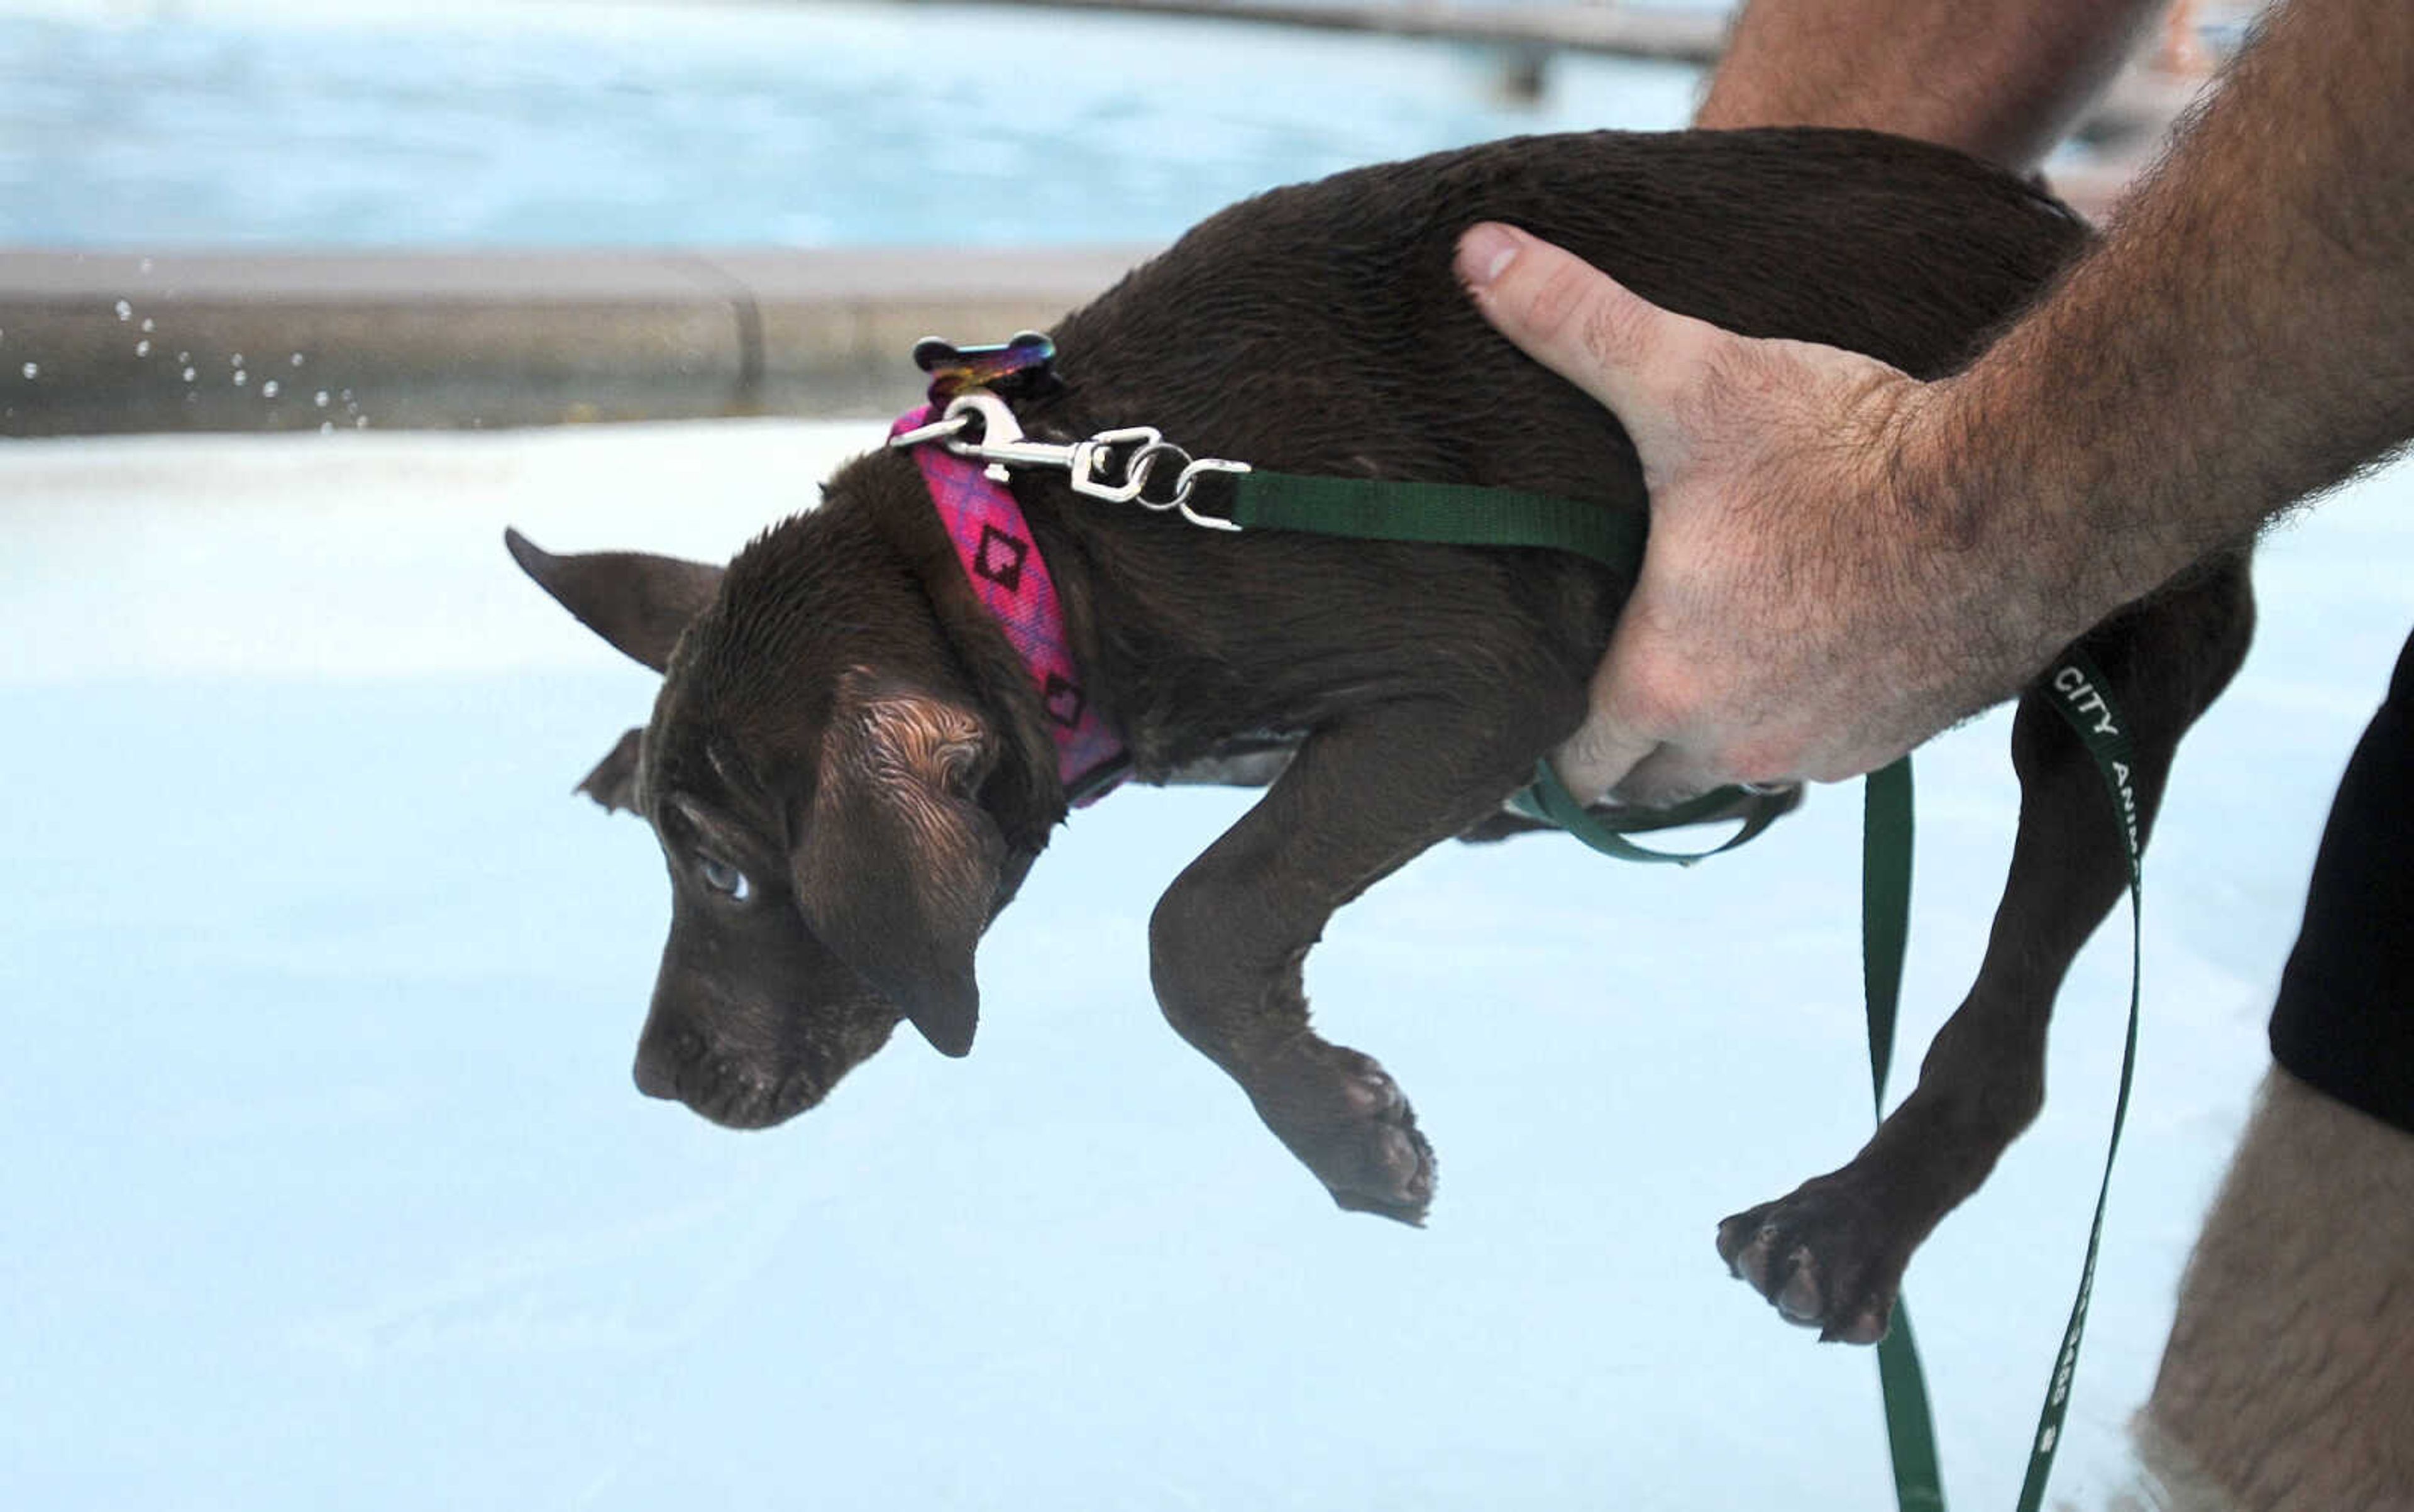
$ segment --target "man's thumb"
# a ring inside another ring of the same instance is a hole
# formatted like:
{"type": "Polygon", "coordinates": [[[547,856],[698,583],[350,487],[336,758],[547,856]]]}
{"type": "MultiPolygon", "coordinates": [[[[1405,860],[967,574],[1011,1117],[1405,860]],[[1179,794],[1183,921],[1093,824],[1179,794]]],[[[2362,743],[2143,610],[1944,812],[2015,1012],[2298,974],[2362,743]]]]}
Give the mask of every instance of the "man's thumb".
{"type": "Polygon", "coordinates": [[[1669,417],[1675,396],[1691,382],[1720,341],[1734,339],[1714,325],[1658,307],[1572,254],[1515,228],[1488,222],[1472,227],[1460,237],[1456,258],[1457,274],[1488,322],[1526,352],[1614,411],[1647,460],[1665,453],[1653,443],[1677,440],[1669,417]]]}

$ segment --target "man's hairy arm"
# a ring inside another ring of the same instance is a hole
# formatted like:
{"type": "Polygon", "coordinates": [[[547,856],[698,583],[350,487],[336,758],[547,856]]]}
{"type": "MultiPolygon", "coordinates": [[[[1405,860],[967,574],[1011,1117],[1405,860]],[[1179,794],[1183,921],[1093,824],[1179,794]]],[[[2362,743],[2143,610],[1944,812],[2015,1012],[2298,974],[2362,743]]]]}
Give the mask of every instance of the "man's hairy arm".
{"type": "Polygon", "coordinates": [[[1966,373],[1920,397],[1901,477],[1913,508],[1939,507],[1938,525],[2004,549],[2038,553],[2046,584],[2064,579],[2070,603],[2041,628],[2047,636],[2073,632],[2303,497],[2336,484],[2414,434],[2414,7],[2392,0],[2297,0],[2277,13],[2164,167],[2118,214],[2106,245],[1966,373]]]}
{"type": "Polygon", "coordinates": [[[1938,142],[2023,172],[2034,168],[2115,72],[2168,0],[1759,0],[1739,16],[1694,124],[1710,128],[1782,125],[1866,127],[1938,142]]]}
{"type": "Polygon", "coordinates": [[[1750,341],[1653,307],[1557,249],[1521,234],[1478,227],[1462,245],[1461,269],[1488,318],[1527,351],[1611,405],[1635,438],[1653,499],[1653,542],[1596,684],[1594,719],[1559,757],[1572,787],[1655,801],[1729,780],[1839,779],[1880,765],[1949,724],[2011,694],[2065,641],[2305,493],[2334,483],[2414,431],[2414,7],[2391,0],[2292,0],[2247,52],[2165,168],[2123,209],[2104,246],[1960,378],[1924,385],[1870,360],[1798,343],[1750,341]]]}

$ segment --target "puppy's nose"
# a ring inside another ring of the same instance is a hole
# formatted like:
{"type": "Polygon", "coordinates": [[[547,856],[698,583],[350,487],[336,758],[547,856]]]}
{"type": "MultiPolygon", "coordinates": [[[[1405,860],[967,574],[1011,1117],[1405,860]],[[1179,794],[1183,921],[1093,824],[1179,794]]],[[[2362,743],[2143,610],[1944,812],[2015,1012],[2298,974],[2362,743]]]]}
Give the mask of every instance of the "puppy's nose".
{"type": "Polygon", "coordinates": [[[638,1090],[647,1097],[674,1100],[678,1100],[678,1062],[675,1056],[664,1053],[662,1048],[649,1042],[641,1044],[633,1064],[633,1080],[638,1090]]]}

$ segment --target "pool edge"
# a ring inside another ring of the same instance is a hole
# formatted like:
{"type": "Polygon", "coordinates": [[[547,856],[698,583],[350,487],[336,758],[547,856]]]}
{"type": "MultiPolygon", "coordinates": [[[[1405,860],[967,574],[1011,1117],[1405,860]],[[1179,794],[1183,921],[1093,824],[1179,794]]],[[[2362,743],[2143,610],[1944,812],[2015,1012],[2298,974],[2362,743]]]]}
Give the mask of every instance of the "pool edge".
{"type": "Polygon", "coordinates": [[[961,250],[922,247],[392,251],[219,250],[134,252],[0,247],[0,436],[380,427],[447,428],[759,414],[834,415],[876,412],[910,402],[917,386],[906,353],[921,334],[983,340],[1050,322],[1097,293],[1155,249],[1135,245],[961,250]]]}

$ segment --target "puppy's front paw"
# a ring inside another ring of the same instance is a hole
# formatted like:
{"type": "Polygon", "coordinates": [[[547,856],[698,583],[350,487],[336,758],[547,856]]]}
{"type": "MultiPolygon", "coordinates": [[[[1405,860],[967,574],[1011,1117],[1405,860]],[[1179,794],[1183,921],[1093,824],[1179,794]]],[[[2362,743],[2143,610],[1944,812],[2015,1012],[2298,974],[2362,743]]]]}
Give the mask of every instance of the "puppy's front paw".
{"type": "Polygon", "coordinates": [[[1886,1334],[1902,1274],[1920,1235],[1903,1237],[1849,1169],[1808,1182],[1786,1198],[1729,1217],[1720,1225],[1716,1246],[1734,1275],[1754,1287],[1790,1323],[1819,1329],[1822,1340],[1873,1344],[1886,1334]]]}
{"type": "Polygon", "coordinates": [[[1337,1205],[1347,1210],[1371,1212],[1420,1226],[1431,1203],[1435,1181],[1435,1161],[1431,1146],[1417,1130],[1413,1111],[1393,1078],[1371,1057],[1304,1035],[1254,1085],[1251,1096],[1263,1120],[1324,1184],[1337,1205]]]}

